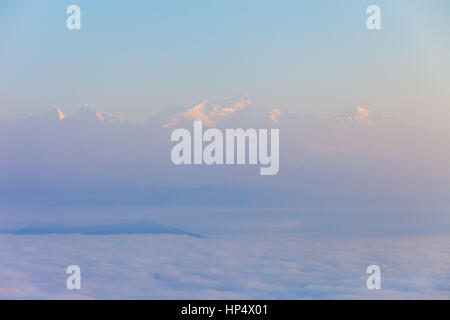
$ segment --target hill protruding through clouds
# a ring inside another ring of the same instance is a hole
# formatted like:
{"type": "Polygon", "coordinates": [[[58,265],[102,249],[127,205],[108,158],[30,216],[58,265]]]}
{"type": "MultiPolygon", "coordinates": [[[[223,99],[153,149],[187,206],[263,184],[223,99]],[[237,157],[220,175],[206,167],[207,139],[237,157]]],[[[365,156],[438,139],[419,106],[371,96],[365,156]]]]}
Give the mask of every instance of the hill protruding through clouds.
{"type": "Polygon", "coordinates": [[[32,235],[55,234],[75,234],[98,235],[108,235],[131,234],[163,234],[186,235],[199,238],[204,238],[204,236],[187,232],[171,226],[163,225],[142,220],[134,223],[106,224],[108,225],[80,226],[61,226],[49,225],[31,226],[18,229],[6,230],[0,230],[0,234],[32,235]]]}
{"type": "Polygon", "coordinates": [[[375,203],[379,205],[404,205],[415,202],[438,203],[449,201],[445,191],[450,185],[450,137],[409,126],[385,114],[380,114],[366,107],[351,108],[338,117],[326,119],[283,110],[276,107],[267,110],[253,105],[249,98],[243,97],[236,100],[213,101],[203,100],[194,106],[166,108],[150,118],[143,126],[133,125],[120,115],[114,115],[93,107],[85,105],[72,115],[65,114],[63,106],[18,122],[0,122],[0,148],[2,155],[0,162],[0,202],[5,203],[27,202],[58,203],[130,203],[169,204],[219,204],[327,205],[338,204],[347,205],[375,203]],[[170,159],[170,151],[174,144],[170,139],[171,130],[181,127],[191,130],[195,120],[202,120],[205,127],[230,128],[280,128],[280,172],[272,177],[259,177],[258,167],[249,165],[175,166],[170,159]]]}

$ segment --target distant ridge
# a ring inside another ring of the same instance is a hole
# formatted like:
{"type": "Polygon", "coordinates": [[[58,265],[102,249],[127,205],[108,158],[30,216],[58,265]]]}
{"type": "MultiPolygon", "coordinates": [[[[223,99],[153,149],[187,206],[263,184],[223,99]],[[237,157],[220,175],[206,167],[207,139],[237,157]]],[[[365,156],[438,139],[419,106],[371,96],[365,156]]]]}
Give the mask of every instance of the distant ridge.
{"type": "Polygon", "coordinates": [[[0,230],[0,234],[34,235],[51,234],[75,234],[98,235],[133,234],[165,234],[186,235],[198,238],[206,238],[203,236],[198,234],[186,232],[180,229],[170,226],[162,225],[142,220],[135,223],[111,224],[107,225],[85,226],[34,226],[11,230],[0,230]]]}

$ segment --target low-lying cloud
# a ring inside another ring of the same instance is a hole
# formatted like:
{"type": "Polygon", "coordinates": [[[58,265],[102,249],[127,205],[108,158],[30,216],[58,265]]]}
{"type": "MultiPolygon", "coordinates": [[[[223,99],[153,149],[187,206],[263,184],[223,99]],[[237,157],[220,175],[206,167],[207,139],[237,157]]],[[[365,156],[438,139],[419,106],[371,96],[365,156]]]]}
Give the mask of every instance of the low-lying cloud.
{"type": "Polygon", "coordinates": [[[263,236],[215,237],[202,239],[185,236],[161,235],[124,235],[102,236],[70,235],[0,235],[0,297],[4,299],[35,298],[74,299],[132,299],[311,299],[363,298],[374,299],[450,299],[450,236],[367,238],[350,239],[319,237],[310,238],[298,235],[268,235],[263,236]],[[80,265],[82,272],[82,289],[71,291],[65,288],[66,275],[65,268],[73,264],[80,265]],[[382,290],[368,290],[366,286],[366,267],[372,264],[380,265],[382,273],[382,290]]]}

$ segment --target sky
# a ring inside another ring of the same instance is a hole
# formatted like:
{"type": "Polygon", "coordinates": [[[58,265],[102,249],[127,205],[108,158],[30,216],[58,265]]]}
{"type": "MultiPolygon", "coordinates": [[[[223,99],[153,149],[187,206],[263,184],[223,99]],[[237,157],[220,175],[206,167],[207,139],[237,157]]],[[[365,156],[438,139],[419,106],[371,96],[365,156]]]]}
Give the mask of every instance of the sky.
{"type": "Polygon", "coordinates": [[[450,3],[445,0],[419,1],[356,1],[145,1],[130,3],[123,1],[67,1],[21,2],[7,0],[0,3],[0,120],[13,120],[27,117],[58,107],[70,115],[85,103],[125,116],[130,122],[141,123],[164,107],[177,105],[192,106],[203,98],[215,99],[248,95],[255,105],[267,108],[274,107],[327,117],[335,116],[348,108],[361,105],[380,112],[387,112],[409,123],[450,134],[450,59],[450,22],[448,18],[450,3]],[[366,27],[366,8],[373,3],[381,7],[382,31],[369,31],[366,27]],[[66,7],[75,3],[81,7],[81,30],[67,30],[66,25],[66,7]]]}

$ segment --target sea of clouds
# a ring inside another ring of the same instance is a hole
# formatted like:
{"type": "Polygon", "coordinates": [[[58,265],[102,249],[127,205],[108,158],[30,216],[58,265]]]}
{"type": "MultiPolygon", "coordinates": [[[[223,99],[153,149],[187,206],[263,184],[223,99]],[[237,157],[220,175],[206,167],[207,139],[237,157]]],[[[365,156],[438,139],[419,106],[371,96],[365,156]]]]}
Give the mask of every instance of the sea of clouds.
{"type": "Polygon", "coordinates": [[[219,235],[201,239],[187,236],[171,235],[117,235],[101,236],[79,235],[0,235],[0,299],[6,299],[171,299],[382,299],[450,299],[450,235],[433,235],[393,237],[313,237],[292,233],[285,234],[219,235]],[[73,264],[81,266],[82,290],[67,290],[66,285],[66,267],[73,264]],[[381,267],[381,290],[367,290],[366,285],[366,267],[374,263],[381,267]]]}

